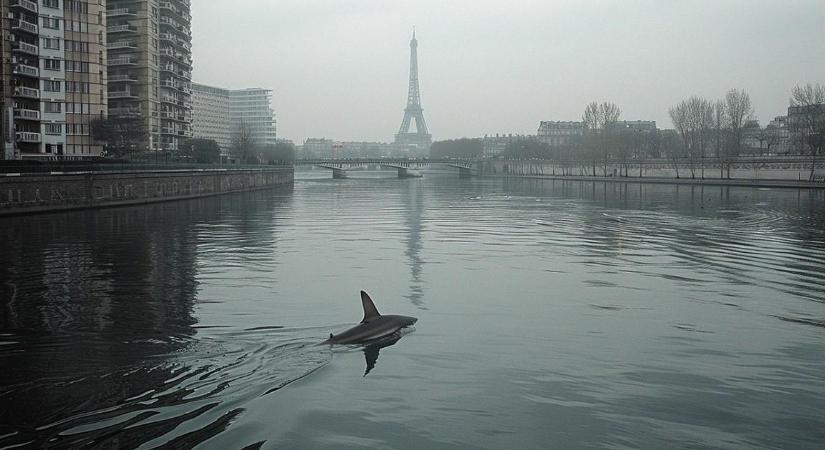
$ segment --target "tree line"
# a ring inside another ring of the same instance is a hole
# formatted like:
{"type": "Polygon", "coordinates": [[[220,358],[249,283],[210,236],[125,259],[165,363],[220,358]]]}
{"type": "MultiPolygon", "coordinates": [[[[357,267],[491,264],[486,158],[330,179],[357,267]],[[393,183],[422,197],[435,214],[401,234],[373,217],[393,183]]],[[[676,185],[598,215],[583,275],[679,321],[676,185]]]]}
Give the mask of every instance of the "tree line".
{"type": "Polygon", "coordinates": [[[810,157],[810,178],[813,179],[816,165],[825,152],[825,86],[808,84],[804,86],[797,86],[792,90],[787,127],[783,129],[774,124],[761,128],[754,119],[754,109],[749,95],[744,89],[731,89],[721,99],[709,100],[699,96],[690,96],[668,109],[675,130],[644,129],[621,121],[622,110],[617,104],[608,101],[588,103],[582,115],[583,132],[579,135],[572,136],[563,145],[550,145],[537,139],[510,142],[499,157],[509,159],[538,159],[551,161],[565,175],[613,176],[612,167],[619,166],[618,176],[628,176],[635,164],[639,163],[639,177],[642,173],[641,162],[650,159],[665,159],[674,168],[677,177],[704,178],[706,169],[711,165],[719,169],[719,178],[730,178],[731,168],[745,152],[746,135],[759,142],[759,150],[771,153],[772,149],[785,139],[790,139],[789,146],[796,154],[810,157]],[[686,168],[688,174],[679,171],[686,168]]]}
{"type": "MultiPolygon", "coordinates": [[[[98,118],[90,122],[90,133],[94,139],[105,144],[106,156],[116,158],[126,158],[147,152],[149,139],[145,121],[141,116],[113,116],[98,118]]],[[[288,142],[279,142],[275,144],[261,144],[256,141],[248,126],[242,123],[236,128],[228,154],[234,162],[245,164],[291,164],[295,158],[295,149],[293,144],[288,142]]],[[[191,138],[183,141],[173,154],[172,159],[178,162],[189,162],[207,164],[218,164],[223,162],[219,144],[211,139],[191,138]]]]}

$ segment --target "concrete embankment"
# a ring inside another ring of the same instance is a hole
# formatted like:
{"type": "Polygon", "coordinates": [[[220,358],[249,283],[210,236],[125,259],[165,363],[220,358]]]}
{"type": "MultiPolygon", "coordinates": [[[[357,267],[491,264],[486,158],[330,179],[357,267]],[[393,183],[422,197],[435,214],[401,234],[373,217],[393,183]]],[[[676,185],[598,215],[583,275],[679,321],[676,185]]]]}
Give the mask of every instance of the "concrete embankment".
{"type": "Polygon", "coordinates": [[[292,167],[267,167],[265,168],[157,170],[58,172],[30,174],[0,174],[0,216],[8,215],[139,204],[193,198],[281,186],[292,185],[294,181],[294,171],[292,167]]]}
{"type": "Polygon", "coordinates": [[[474,164],[475,172],[484,176],[495,176],[546,179],[613,182],[628,183],[646,183],[762,187],[785,188],[825,188],[825,161],[820,160],[815,163],[814,177],[815,181],[807,181],[811,172],[811,158],[795,156],[766,157],[742,159],[723,167],[718,162],[706,161],[702,164],[674,164],[664,160],[651,160],[638,162],[628,165],[613,163],[603,164],[593,167],[591,163],[577,161],[561,164],[553,161],[539,160],[492,160],[474,164]]]}

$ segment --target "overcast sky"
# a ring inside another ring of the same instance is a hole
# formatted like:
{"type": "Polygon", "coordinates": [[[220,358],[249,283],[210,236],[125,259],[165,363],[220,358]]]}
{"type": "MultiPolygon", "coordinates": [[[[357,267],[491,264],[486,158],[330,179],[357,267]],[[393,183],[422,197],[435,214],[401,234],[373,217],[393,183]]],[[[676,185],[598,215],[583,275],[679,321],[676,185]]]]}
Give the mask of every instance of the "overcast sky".
{"type": "Polygon", "coordinates": [[[761,124],[786,111],[791,90],[796,83],[825,83],[825,0],[666,1],[662,0],[570,1],[532,0],[491,1],[487,0],[193,0],[194,81],[231,88],[262,87],[273,89],[279,136],[301,144],[306,137],[325,137],[340,140],[392,141],[401,123],[407,95],[411,29],[416,26],[422,103],[427,124],[435,140],[500,133],[535,134],[540,120],[579,120],[587,102],[609,100],[619,104],[626,120],[656,120],[661,128],[672,127],[666,110],[681,99],[696,94],[715,100],[731,88],[744,88],[750,95],[761,124]]]}

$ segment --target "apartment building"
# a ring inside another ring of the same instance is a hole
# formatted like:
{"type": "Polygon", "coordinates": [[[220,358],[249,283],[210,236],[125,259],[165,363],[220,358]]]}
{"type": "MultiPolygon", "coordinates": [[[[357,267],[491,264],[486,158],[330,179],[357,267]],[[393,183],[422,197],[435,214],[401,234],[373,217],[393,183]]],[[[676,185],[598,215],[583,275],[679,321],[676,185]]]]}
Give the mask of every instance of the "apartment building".
{"type": "Polygon", "coordinates": [[[486,135],[482,138],[483,154],[485,158],[494,157],[503,153],[507,146],[511,143],[537,139],[535,135],[507,134],[501,134],[497,133],[495,136],[491,135],[486,135]]]}
{"type": "Polygon", "coordinates": [[[267,89],[253,88],[234,90],[194,83],[193,88],[193,137],[215,140],[221,148],[223,153],[227,152],[233,141],[242,131],[247,139],[255,145],[273,145],[277,143],[276,124],[274,112],[271,105],[272,91],[267,89]]]}
{"type": "Polygon", "coordinates": [[[145,151],[177,151],[185,140],[192,137],[192,102],[191,79],[192,66],[191,45],[191,17],[189,0],[107,0],[108,74],[109,114],[113,116],[127,116],[142,119],[147,134],[145,151]]]}
{"type": "Polygon", "coordinates": [[[3,148],[1,156],[5,159],[74,159],[102,155],[103,146],[92,139],[90,125],[93,120],[107,114],[104,67],[106,56],[102,31],[107,24],[102,0],[42,0],[38,2],[26,0],[0,0],[0,31],[2,35],[2,81],[0,89],[3,148]]]}
{"type": "Polygon", "coordinates": [[[537,139],[541,142],[545,143],[551,146],[567,146],[574,142],[578,137],[583,135],[584,129],[584,124],[580,121],[541,121],[537,133],[537,139]]]}

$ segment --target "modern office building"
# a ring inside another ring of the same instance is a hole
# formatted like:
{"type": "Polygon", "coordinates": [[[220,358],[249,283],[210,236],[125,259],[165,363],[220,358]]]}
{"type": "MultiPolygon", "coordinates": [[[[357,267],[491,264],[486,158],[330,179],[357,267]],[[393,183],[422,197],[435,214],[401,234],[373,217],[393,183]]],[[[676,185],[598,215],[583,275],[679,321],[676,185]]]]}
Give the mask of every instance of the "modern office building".
{"type": "Polygon", "coordinates": [[[275,115],[271,105],[272,90],[256,88],[233,90],[194,83],[193,88],[193,135],[197,138],[214,139],[225,153],[242,132],[248,141],[254,145],[275,145],[277,140],[275,115]]]}
{"type": "Polygon", "coordinates": [[[158,151],[177,151],[183,142],[192,136],[192,104],[191,75],[192,69],[190,0],[107,0],[108,72],[109,114],[141,118],[147,133],[145,150],[158,151]]]}
{"type": "Polygon", "coordinates": [[[0,155],[5,159],[73,159],[102,155],[103,146],[91,138],[90,121],[106,115],[106,76],[102,69],[107,59],[102,35],[106,24],[102,2],[98,0],[42,0],[38,3],[26,0],[0,0],[0,24],[2,63],[2,82],[0,88],[3,151],[0,155]]]}
{"type": "Polygon", "coordinates": [[[272,90],[257,88],[247,88],[249,89],[234,90],[230,91],[230,100],[231,116],[233,124],[233,133],[237,133],[242,130],[250,133],[252,142],[258,145],[273,145],[277,143],[276,123],[273,109],[271,108],[272,90]]]}
{"type": "Polygon", "coordinates": [[[217,142],[223,154],[227,154],[232,142],[232,124],[230,116],[231,112],[229,100],[230,90],[222,88],[193,83],[192,87],[193,97],[193,120],[192,124],[193,134],[195,138],[211,139],[217,142]]]}

